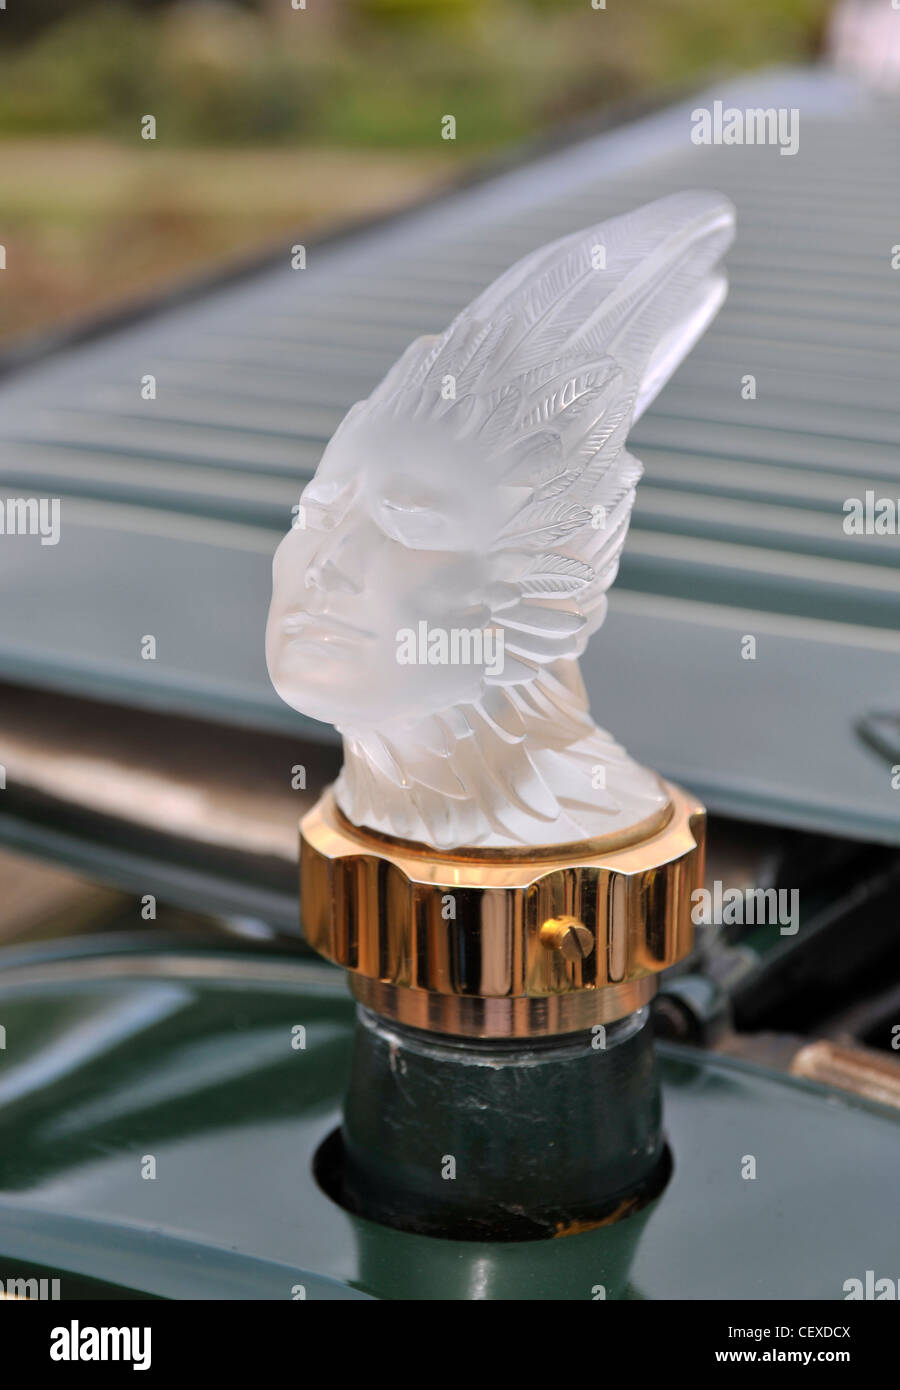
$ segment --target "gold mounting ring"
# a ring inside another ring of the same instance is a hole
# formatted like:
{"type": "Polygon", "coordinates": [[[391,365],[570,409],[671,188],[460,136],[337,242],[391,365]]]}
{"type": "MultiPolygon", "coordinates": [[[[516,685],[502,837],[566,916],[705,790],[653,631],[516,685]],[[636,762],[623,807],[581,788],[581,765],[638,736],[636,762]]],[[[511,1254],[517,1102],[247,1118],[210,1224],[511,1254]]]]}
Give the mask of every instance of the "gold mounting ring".
{"type": "Polygon", "coordinates": [[[641,838],[534,848],[534,852],[443,854],[356,829],[340,814],[330,788],[301,822],[302,920],[307,939],[318,952],[350,971],[353,993],[366,1006],[403,1024],[462,1036],[521,1037],[573,1031],[614,1021],[646,1003],[655,991],[657,973],[683,958],[692,947],[691,893],[703,883],[705,812],[697,801],[675,785],[664,782],[670,805],[657,823],[634,828],[641,838]]]}

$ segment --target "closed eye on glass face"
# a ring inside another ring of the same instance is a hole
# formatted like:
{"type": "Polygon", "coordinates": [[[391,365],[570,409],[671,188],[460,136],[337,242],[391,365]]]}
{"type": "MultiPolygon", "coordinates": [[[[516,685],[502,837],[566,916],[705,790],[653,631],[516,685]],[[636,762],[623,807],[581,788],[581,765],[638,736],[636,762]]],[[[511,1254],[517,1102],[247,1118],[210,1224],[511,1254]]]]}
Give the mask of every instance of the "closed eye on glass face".
{"type": "Polygon", "coordinates": [[[375,504],[376,518],[380,527],[389,537],[408,548],[439,550],[458,549],[461,540],[458,520],[454,522],[450,499],[426,488],[418,480],[396,477],[375,504]]]}

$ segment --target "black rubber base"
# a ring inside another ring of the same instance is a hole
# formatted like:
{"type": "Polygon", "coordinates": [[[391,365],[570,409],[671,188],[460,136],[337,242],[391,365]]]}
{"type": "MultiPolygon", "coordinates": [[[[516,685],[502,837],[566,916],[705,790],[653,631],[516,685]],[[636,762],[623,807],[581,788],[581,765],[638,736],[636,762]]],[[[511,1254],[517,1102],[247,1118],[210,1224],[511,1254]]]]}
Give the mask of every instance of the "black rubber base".
{"type": "Polygon", "coordinates": [[[320,1148],[316,1166],[319,1183],[342,1206],[377,1222],[408,1231],[465,1240],[531,1240],[563,1235],[627,1215],[659,1194],[672,1167],[662,1137],[660,1099],[651,1031],[645,1010],[607,1028],[604,1048],[598,1048],[591,1032],[530,1042],[462,1041],[395,1026],[360,1008],[343,1127],[320,1148]]]}

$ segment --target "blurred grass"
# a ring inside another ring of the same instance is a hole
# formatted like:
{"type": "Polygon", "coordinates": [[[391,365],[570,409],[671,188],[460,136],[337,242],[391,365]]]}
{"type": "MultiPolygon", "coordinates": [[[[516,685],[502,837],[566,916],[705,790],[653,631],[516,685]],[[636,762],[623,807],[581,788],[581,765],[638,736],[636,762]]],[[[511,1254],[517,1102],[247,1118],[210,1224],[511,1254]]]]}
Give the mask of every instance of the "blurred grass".
{"type": "Polygon", "coordinates": [[[418,152],[369,151],[362,159],[356,151],[339,149],[163,148],[149,143],[131,147],[89,136],[5,140],[0,148],[0,201],[8,266],[0,281],[0,338],[9,338],[108,309],[156,287],[168,285],[284,239],[285,253],[297,234],[312,235],[335,224],[389,210],[410,201],[445,180],[453,167],[452,155],[438,160],[418,152]]]}
{"type": "Polygon", "coordinates": [[[0,17],[0,239],[7,247],[8,268],[0,284],[0,334],[8,335],[97,308],[267,242],[404,202],[446,178],[460,164],[563,120],[619,101],[694,80],[779,60],[800,61],[813,54],[830,0],[754,0],[753,5],[723,5],[721,0],[609,0],[607,10],[593,10],[589,0],[307,0],[308,10],[293,10],[288,0],[143,0],[33,0],[0,17]],[[140,140],[140,120],[147,113],[157,117],[157,141],[140,140]],[[457,141],[441,140],[441,118],[456,117],[457,141]]]}

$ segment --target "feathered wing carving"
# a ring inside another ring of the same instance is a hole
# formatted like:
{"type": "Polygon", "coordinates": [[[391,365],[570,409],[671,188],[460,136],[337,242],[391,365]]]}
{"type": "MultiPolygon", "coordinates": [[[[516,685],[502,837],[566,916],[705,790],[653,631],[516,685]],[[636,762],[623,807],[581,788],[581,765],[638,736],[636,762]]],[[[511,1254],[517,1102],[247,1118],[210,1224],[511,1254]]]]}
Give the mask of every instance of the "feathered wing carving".
{"type": "Polygon", "coordinates": [[[642,466],[625,448],[628,431],[700,336],[722,303],[727,285],[717,266],[734,233],[734,209],[718,194],[692,192],[672,196],[545,246],[512,266],[469,305],[441,336],[413,342],[369,398],[351,410],[331,443],[340,457],[366,468],[366,438],[434,440],[437,454],[452,444],[453,457],[475,459],[484,493],[504,496],[503,515],[487,545],[491,578],[485,601],[491,625],[504,633],[503,671],[484,675],[481,697],[469,702],[370,728],[362,717],[341,721],[347,763],[338,785],[339,802],[352,821],[439,847],[555,843],[591,836],[643,819],[662,798],[658,782],[592,723],[575,661],[605,615],[607,591],[615,578],[642,466]]]}

